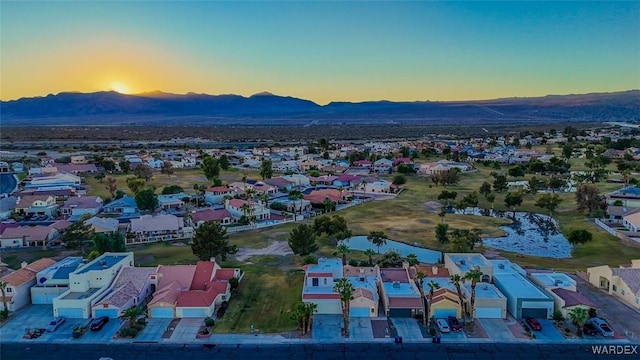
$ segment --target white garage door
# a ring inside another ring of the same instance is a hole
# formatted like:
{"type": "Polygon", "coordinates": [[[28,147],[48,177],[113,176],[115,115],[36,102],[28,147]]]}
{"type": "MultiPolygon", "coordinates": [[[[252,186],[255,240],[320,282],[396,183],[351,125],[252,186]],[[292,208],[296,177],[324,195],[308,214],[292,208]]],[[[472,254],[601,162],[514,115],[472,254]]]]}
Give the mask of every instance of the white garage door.
{"type": "Polygon", "coordinates": [[[370,308],[366,307],[350,307],[350,317],[369,317],[370,315],[370,308]]]}
{"type": "Polygon", "coordinates": [[[182,317],[185,318],[196,318],[200,317],[204,318],[206,314],[204,309],[196,308],[197,309],[193,309],[185,308],[187,309],[182,309],[182,317]]]}
{"type": "Polygon", "coordinates": [[[434,318],[438,319],[441,318],[445,318],[445,319],[449,316],[454,316],[454,318],[457,314],[455,309],[435,309],[434,312],[434,318]]]}
{"type": "Polygon", "coordinates": [[[339,301],[332,303],[317,303],[317,314],[342,314],[342,311],[341,306],[339,301]]]}
{"type": "Polygon", "coordinates": [[[83,318],[83,309],[81,308],[58,308],[58,315],[63,317],[72,318],[83,318]]]}
{"type": "Polygon", "coordinates": [[[60,294],[38,294],[32,296],[32,304],[53,304],[53,299],[57,297],[60,294]]]}
{"type": "Polygon", "coordinates": [[[492,318],[497,319],[502,318],[502,309],[500,308],[477,308],[475,312],[476,312],[476,318],[492,318]]]}
{"type": "Polygon", "coordinates": [[[151,317],[154,318],[174,318],[174,313],[173,308],[165,307],[153,307],[155,308],[151,308],[151,317]]]}
{"type": "Polygon", "coordinates": [[[110,318],[118,318],[118,310],[116,309],[112,309],[98,308],[94,310],[94,317],[106,316],[110,318]]]}

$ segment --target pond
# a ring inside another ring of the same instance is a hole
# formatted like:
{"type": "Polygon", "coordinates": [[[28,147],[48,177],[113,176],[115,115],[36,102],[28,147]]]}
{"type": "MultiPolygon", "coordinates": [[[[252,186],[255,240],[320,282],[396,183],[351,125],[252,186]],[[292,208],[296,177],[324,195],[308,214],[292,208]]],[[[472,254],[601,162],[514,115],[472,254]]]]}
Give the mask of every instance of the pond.
{"type": "MultiPolygon", "coordinates": [[[[437,263],[441,260],[442,256],[441,252],[407,244],[387,239],[387,244],[380,246],[380,252],[381,254],[389,250],[393,250],[397,252],[402,256],[405,257],[409,254],[414,253],[422,264],[423,263],[433,264],[437,263]]],[[[368,249],[371,249],[377,252],[378,251],[377,247],[370,242],[367,238],[367,236],[354,236],[340,242],[348,245],[350,249],[364,251],[368,249]]]]}
{"type": "MultiPolygon", "coordinates": [[[[483,244],[490,247],[498,249],[517,253],[525,255],[553,258],[571,258],[572,246],[560,231],[556,220],[549,216],[541,214],[522,212],[516,212],[515,217],[516,221],[512,224],[499,227],[508,234],[504,236],[492,238],[483,238],[483,244]]],[[[456,214],[461,214],[481,216],[487,214],[487,210],[476,208],[468,208],[461,211],[456,210],[456,214]]],[[[513,212],[498,212],[488,211],[488,216],[512,219],[513,212]]]]}
{"type": "Polygon", "coordinates": [[[18,182],[15,175],[14,174],[4,173],[5,174],[0,174],[0,194],[10,194],[16,190],[16,187],[18,182]]]}

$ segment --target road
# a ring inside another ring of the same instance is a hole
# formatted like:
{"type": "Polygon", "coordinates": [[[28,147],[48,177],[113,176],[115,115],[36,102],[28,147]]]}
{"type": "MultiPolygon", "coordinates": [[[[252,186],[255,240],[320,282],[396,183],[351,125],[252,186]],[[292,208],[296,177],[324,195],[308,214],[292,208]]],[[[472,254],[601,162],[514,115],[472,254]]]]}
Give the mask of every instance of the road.
{"type": "Polygon", "coordinates": [[[529,360],[538,359],[561,360],[618,359],[638,359],[638,345],[619,345],[617,351],[630,353],[626,355],[594,355],[590,345],[577,345],[496,344],[412,344],[370,343],[316,344],[275,345],[260,344],[244,345],[219,345],[215,346],[172,344],[111,344],[91,345],[69,344],[46,344],[2,343],[0,351],[0,358],[4,360],[24,359],[35,360],[43,359],[52,360],[97,360],[104,356],[116,360],[165,360],[206,358],[220,360],[232,359],[287,360],[326,360],[429,359],[471,360],[492,359],[529,360]]]}

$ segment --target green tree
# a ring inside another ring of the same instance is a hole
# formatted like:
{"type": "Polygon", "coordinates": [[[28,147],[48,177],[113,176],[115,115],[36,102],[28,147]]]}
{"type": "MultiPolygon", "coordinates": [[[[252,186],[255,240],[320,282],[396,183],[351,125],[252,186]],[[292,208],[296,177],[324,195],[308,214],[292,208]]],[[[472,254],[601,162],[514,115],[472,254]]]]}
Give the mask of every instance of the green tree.
{"type": "Polygon", "coordinates": [[[203,171],[205,176],[209,181],[213,181],[214,179],[219,177],[221,169],[219,161],[215,158],[209,155],[207,155],[202,161],[200,166],[203,171]]]}
{"type": "Polygon", "coordinates": [[[102,183],[102,182],[105,177],[106,176],[104,172],[101,172],[97,174],[93,177],[96,179],[101,183],[102,183]]]}
{"type": "Polygon", "coordinates": [[[326,198],[325,198],[323,202],[324,212],[327,213],[333,211],[335,207],[335,203],[330,199],[328,197],[326,198]]]}
{"type": "Polygon", "coordinates": [[[261,163],[260,170],[260,174],[263,180],[272,178],[273,174],[273,165],[271,160],[269,159],[263,159],[261,163]]]}
{"type": "Polygon", "coordinates": [[[318,250],[318,246],[316,243],[316,235],[312,227],[305,224],[301,224],[292,230],[289,235],[288,243],[293,252],[298,255],[303,256],[307,255],[318,250]]]}
{"type": "Polygon", "coordinates": [[[111,177],[107,177],[105,181],[105,188],[109,193],[111,198],[113,198],[117,189],[117,182],[115,178],[111,177]]]}
{"type": "Polygon", "coordinates": [[[139,164],[141,165],[136,166],[134,170],[134,175],[137,177],[146,181],[150,181],[152,179],[153,175],[152,169],[147,165],[143,164],[139,164]]]}
{"type": "Polygon", "coordinates": [[[470,230],[468,229],[454,229],[451,234],[453,238],[451,243],[454,252],[469,252],[474,250],[476,244],[481,242],[480,234],[480,230],[475,228],[470,230]]]}
{"type": "Polygon", "coordinates": [[[372,249],[367,249],[364,251],[364,255],[368,257],[368,261],[369,265],[373,265],[373,256],[377,255],[376,254],[376,252],[372,249]]]}
{"type": "Polygon", "coordinates": [[[512,208],[513,212],[513,217],[515,220],[516,207],[521,205],[523,200],[522,194],[518,193],[512,193],[508,192],[505,196],[504,201],[505,206],[508,208],[512,208]]]}
{"type": "Polygon", "coordinates": [[[372,244],[376,246],[378,250],[378,255],[380,252],[380,247],[386,244],[387,240],[387,237],[385,233],[381,231],[371,231],[369,235],[367,237],[368,241],[372,242],[372,244]]]}
{"type": "MultiPolygon", "coordinates": [[[[430,280],[428,284],[427,282],[427,286],[429,287],[429,296],[428,300],[429,306],[431,306],[434,295],[435,290],[439,289],[440,287],[440,285],[433,280],[430,280]]],[[[424,296],[422,296],[423,301],[424,303],[424,296]]]]}
{"type": "Polygon", "coordinates": [[[93,233],[93,229],[89,226],[85,225],[84,220],[78,221],[69,226],[61,236],[61,242],[64,243],[67,249],[75,249],[82,248],[82,253],[84,256],[84,243],[92,239],[94,234],[93,233]]]}
{"type": "Polygon", "coordinates": [[[572,245],[575,245],[584,244],[592,240],[592,233],[586,230],[582,229],[571,229],[568,234],[567,239],[572,245]]]}
{"type": "Polygon", "coordinates": [[[563,147],[562,152],[565,159],[570,159],[573,152],[573,146],[570,144],[565,144],[563,147]]]}
{"type": "Polygon", "coordinates": [[[575,333],[579,336],[583,335],[582,334],[582,329],[587,320],[588,320],[589,316],[587,309],[580,306],[578,306],[571,309],[568,314],[568,318],[575,324],[577,329],[575,333]]]}
{"type": "Polygon", "coordinates": [[[292,314],[292,317],[298,324],[302,334],[304,335],[308,333],[312,322],[312,318],[313,314],[317,312],[317,304],[313,303],[299,303],[296,307],[292,314]]]}
{"type": "Polygon", "coordinates": [[[491,183],[484,181],[480,187],[479,192],[481,194],[486,198],[491,192],[491,183]]]}
{"type": "Polygon", "coordinates": [[[163,188],[162,192],[162,195],[178,194],[184,192],[184,190],[181,186],[177,185],[171,185],[163,188]]]}
{"type": "Polygon", "coordinates": [[[479,201],[477,192],[473,191],[473,192],[463,197],[462,202],[464,203],[465,207],[470,207],[474,208],[477,207],[479,201]]]}
{"type": "Polygon", "coordinates": [[[173,164],[169,161],[164,161],[161,169],[161,173],[164,174],[166,174],[170,179],[170,177],[175,171],[173,168],[173,164]]]}
{"type": "Polygon", "coordinates": [[[336,249],[338,254],[340,254],[342,258],[342,262],[343,266],[347,265],[347,255],[350,251],[350,249],[348,245],[346,244],[339,244],[336,249]]]}
{"type": "Polygon", "coordinates": [[[130,172],[131,170],[131,165],[129,161],[125,160],[119,162],[120,170],[121,168],[122,173],[126,174],[130,172]]]}
{"type": "Polygon", "coordinates": [[[229,170],[231,164],[229,160],[228,156],[223,154],[220,158],[218,162],[221,169],[225,171],[229,170]]]}
{"type": "Polygon", "coordinates": [[[554,211],[559,205],[562,200],[560,199],[559,195],[555,194],[551,194],[547,193],[548,194],[543,194],[538,197],[535,203],[535,206],[549,211],[549,215],[552,216],[554,211]]]}
{"type": "Polygon", "coordinates": [[[228,255],[235,254],[238,250],[235,244],[230,246],[226,230],[220,223],[213,221],[206,221],[197,228],[194,234],[191,245],[192,253],[197,256],[200,260],[205,261],[215,258],[224,261],[226,260],[228,255]]]}
{"type": "Polygon", "coordinates": [[[333,291],[337,292],[340,296],[341,305],[344,325],[344,333],[345,337],[349,337],[349,324],[350,302],[353,297],[354,287],[348,279],[343,277],[334,283],[333,291]]]}
{"type": "Polygon", "coordinates": [[[491,203],[491,207],[493,211],[495,199],[496,198],[495,194],[491,193],[486,196],[486,200],[491,203]]]}
{"type": "Polygon", "coordinates": [[[382,267],[399,267],[403,264],[403,259],[397,251],[391,250],[387,250],[382,256],[379,262],[380,263],[382,267]]]}
{"type": "Polygon", "coordinates": [[[417,255],[415,253],[411,253],[406,256],[406,259],[410,266],[414,266],[418,264],[419,262],[417,255]]]}
{"type": "Polygon", "coordinates": [[[518,166],[511,167],[508,171],[509,176],[516,177],[524,177],[525,175],[525,173],[521,166],[517,165],[518,166]]]}
{"type": "Polygon", "coordinates": [[[508,188],[508,184],[507,179],[505,175],[497,175],[493,183],[493,185],[494,191],[498,192],[502,192],[507,190],[508,188]]]}
{"type": "Polygon", "coordinates": [[[134,195],[136,194],[144,188],[145,184],[145,180],[139,178],[133,177],[128,177],[126,180],[127,187],[129,188],[134,195]]]}
{"type": "Polygon", "coordinates": [[[106,252],[126,252],[126,248],[124,239],[121,233],[117,232],[112,232],[108,233],[100,233],[94,234],[92,240],[94,245],[94,249],[100,256],[106,252]]]}
{"type": "Polygon", "coordinates": [[[464,282],[465,282],[465,278],[463,277],[459,274],[454,274],[450,276],[450,278],[449,282],[454,285],[455,288],[459,299],[460,305],[463,309],[463,324],[467,325],[466,324],[466,316],[464,313],[464,296],[463,296],[461,287],[464,282]]]}
{"type": "Polygon", "coordinates": [[[438,200],[446,200],[447,202],[447,207],[450,206],[450,200],[455,200],[457,196],[457,192],[455,191],[451,191],[443,190],[438,196],[438,200]]]}
{"type": "Polygon", "coordinates": [[[142,307],[138,306],[134,306],[129,308],[124,311],[122,317],[129,322],[129,328],[133,328],[138,317],[140,317],[143,313],[144,312],[142,307]]]}
{"type": "Polygon", "coordinates": [[[158,206],[158,201],[157,197],[152,189],[146,189],[138,192],[135,197],[136,204],[139,210],[144,211],[154,211],[158,206]]]}
{"type": "Polygon", "coordinates": [[[402,185],[406,183],[406,178],[404,175],[398,174],[400,175],[395,175],[392,182],[395,185],[402,185]]]}
{"type": "Polygon", "coordinates": [[[483,273],[478,269],[473,268],[467,272],[463,277],[471,282],[471,291],[470,308],[469,310],[471,318],[471,322],[475,321],[474,320],[475,314],[474,315],[475,307],[476,285],[481,280],[483,273]]]}
{"type": "Polygon", "coordinates": [[[448,233],[449,225],[447,224],[437,224],[436,227],[435,232],[436,238],[439,242],[443,244],[449,241],[448,233]]]}
{"type": "MultiPolygon", "coordinates": [[[[303,199],[304,195],[298,190],[290,190],[288,194],[288,199],[291,201],[296,202],[294,201],[299,200],[303,199]]],[[[300,203],[300,211],[301,215],[303,213],[302,208],[302,203],[300,203]]],[[[298,213],[295,210],[295,205],[294,208],[294,213],[298,213]]]]}
{"type": "Polygon", "coordinates": [[[587,210],[587,213],[590,213],[601,205],[601,196],[599,190],[595,185],[591,184],[585,184],[579,186],[577,190],[575,195],[577,206],[578,211],[583,211],[587,210]]]}

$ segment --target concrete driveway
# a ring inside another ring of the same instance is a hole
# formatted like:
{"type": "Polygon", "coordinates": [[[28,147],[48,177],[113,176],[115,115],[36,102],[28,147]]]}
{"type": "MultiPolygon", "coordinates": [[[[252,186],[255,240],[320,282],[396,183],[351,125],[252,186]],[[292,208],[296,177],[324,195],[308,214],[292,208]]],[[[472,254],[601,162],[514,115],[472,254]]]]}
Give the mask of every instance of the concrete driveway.
{"type": "MultiPolygon", "coordinates": [[[[196,340],[196,336],[199,330],[203,323],[203,318],[182,318],[175,328],[171,336],[171,341],[191,342],[196,340]]],[[[162,333],[160,333],[161,338],[162,333]]]]}
{"type": "MultiPolygon", "coordinates": [[[[105,324],[101,330],[95,331],[91,331],[89,328],[82,337],[76,340],[86,343],[106,343],[112,340],[117,331],[118,331],[124,322],[123,320],[115,318],[110,318],[108,323],[105,324]]],[[[88,324],[88,319],[84,321],[88,324]]]]}
{"type": "Polygon", "coordinates": [[[598,316],[607,320],[610,324],[612,328],[616,333],[630,339],[636,340],[640,340],[640,313],[614,297],[606,293],[602,290],[596,288],[579,277],[572,276],[577,282],[577,288],[578,292],[584,295],[598,305],[598,316]]]}
{"type": "Polygon", "coordinates": [[[564,341],[564,337],[553,324],[553,321],[545,319],[538,319],[538,320],[542,327],[542,331],[534,331],[536,339],[544,341],[553,342],[560,342],[564,341]]]}
{"type": "MultiPolygon", "coordinates": [[[[16,340],[21,341],[26,328],[45,328],[53,317],[53,310],[52,305],[30,305],[20,310],[9,319],[0,329],[0,337],[3,341],[16,340]]],[[[65,332],[65,329],[69,330],[69,338],[71,338],[71,332],[73,328],[74,319],[69,319],[55,332],[65,332]]],[[[27,341],[37,341],[44,338],[49,339],[54,333],[47,333],[36,339],[32,339],[27,341]]]]}
{"type": "Polygon", "coordinates": [[[341,330],[343,326],[342,317],[341,315],[313,315],[312,334],[312,339],[319,342],[337,342],[342,341],[341,330]]]}
{"type": "Polygon", "coordinates": [[[515,339],[511,331],[502,319],[476,319],[479,321],[486,332],[491,339],[497,341],[510,341],[515,339]]]}
{"type": "Polygon", "coordinates": [[[403,338],[403,341],[424,341],[419,325],[418,320],[413,318],[391,318],[392,322],[396,328],[398,335],[403,338]]]}
{"type": "Polygon", "coordinates": [[[140,334],[136,337],[135,341],[140,342],[157,342],[162,340],[162,334],[166,331],[170,324],[173,319],[169,318],[147,318],[147,324],[140,334]]]}
{"type": "Polygon", "coordinates": [[[369,341],[374,339],[371,321],[371,318],[367,317],[350,317],[350,339],[356,341],[369,341]]]}

